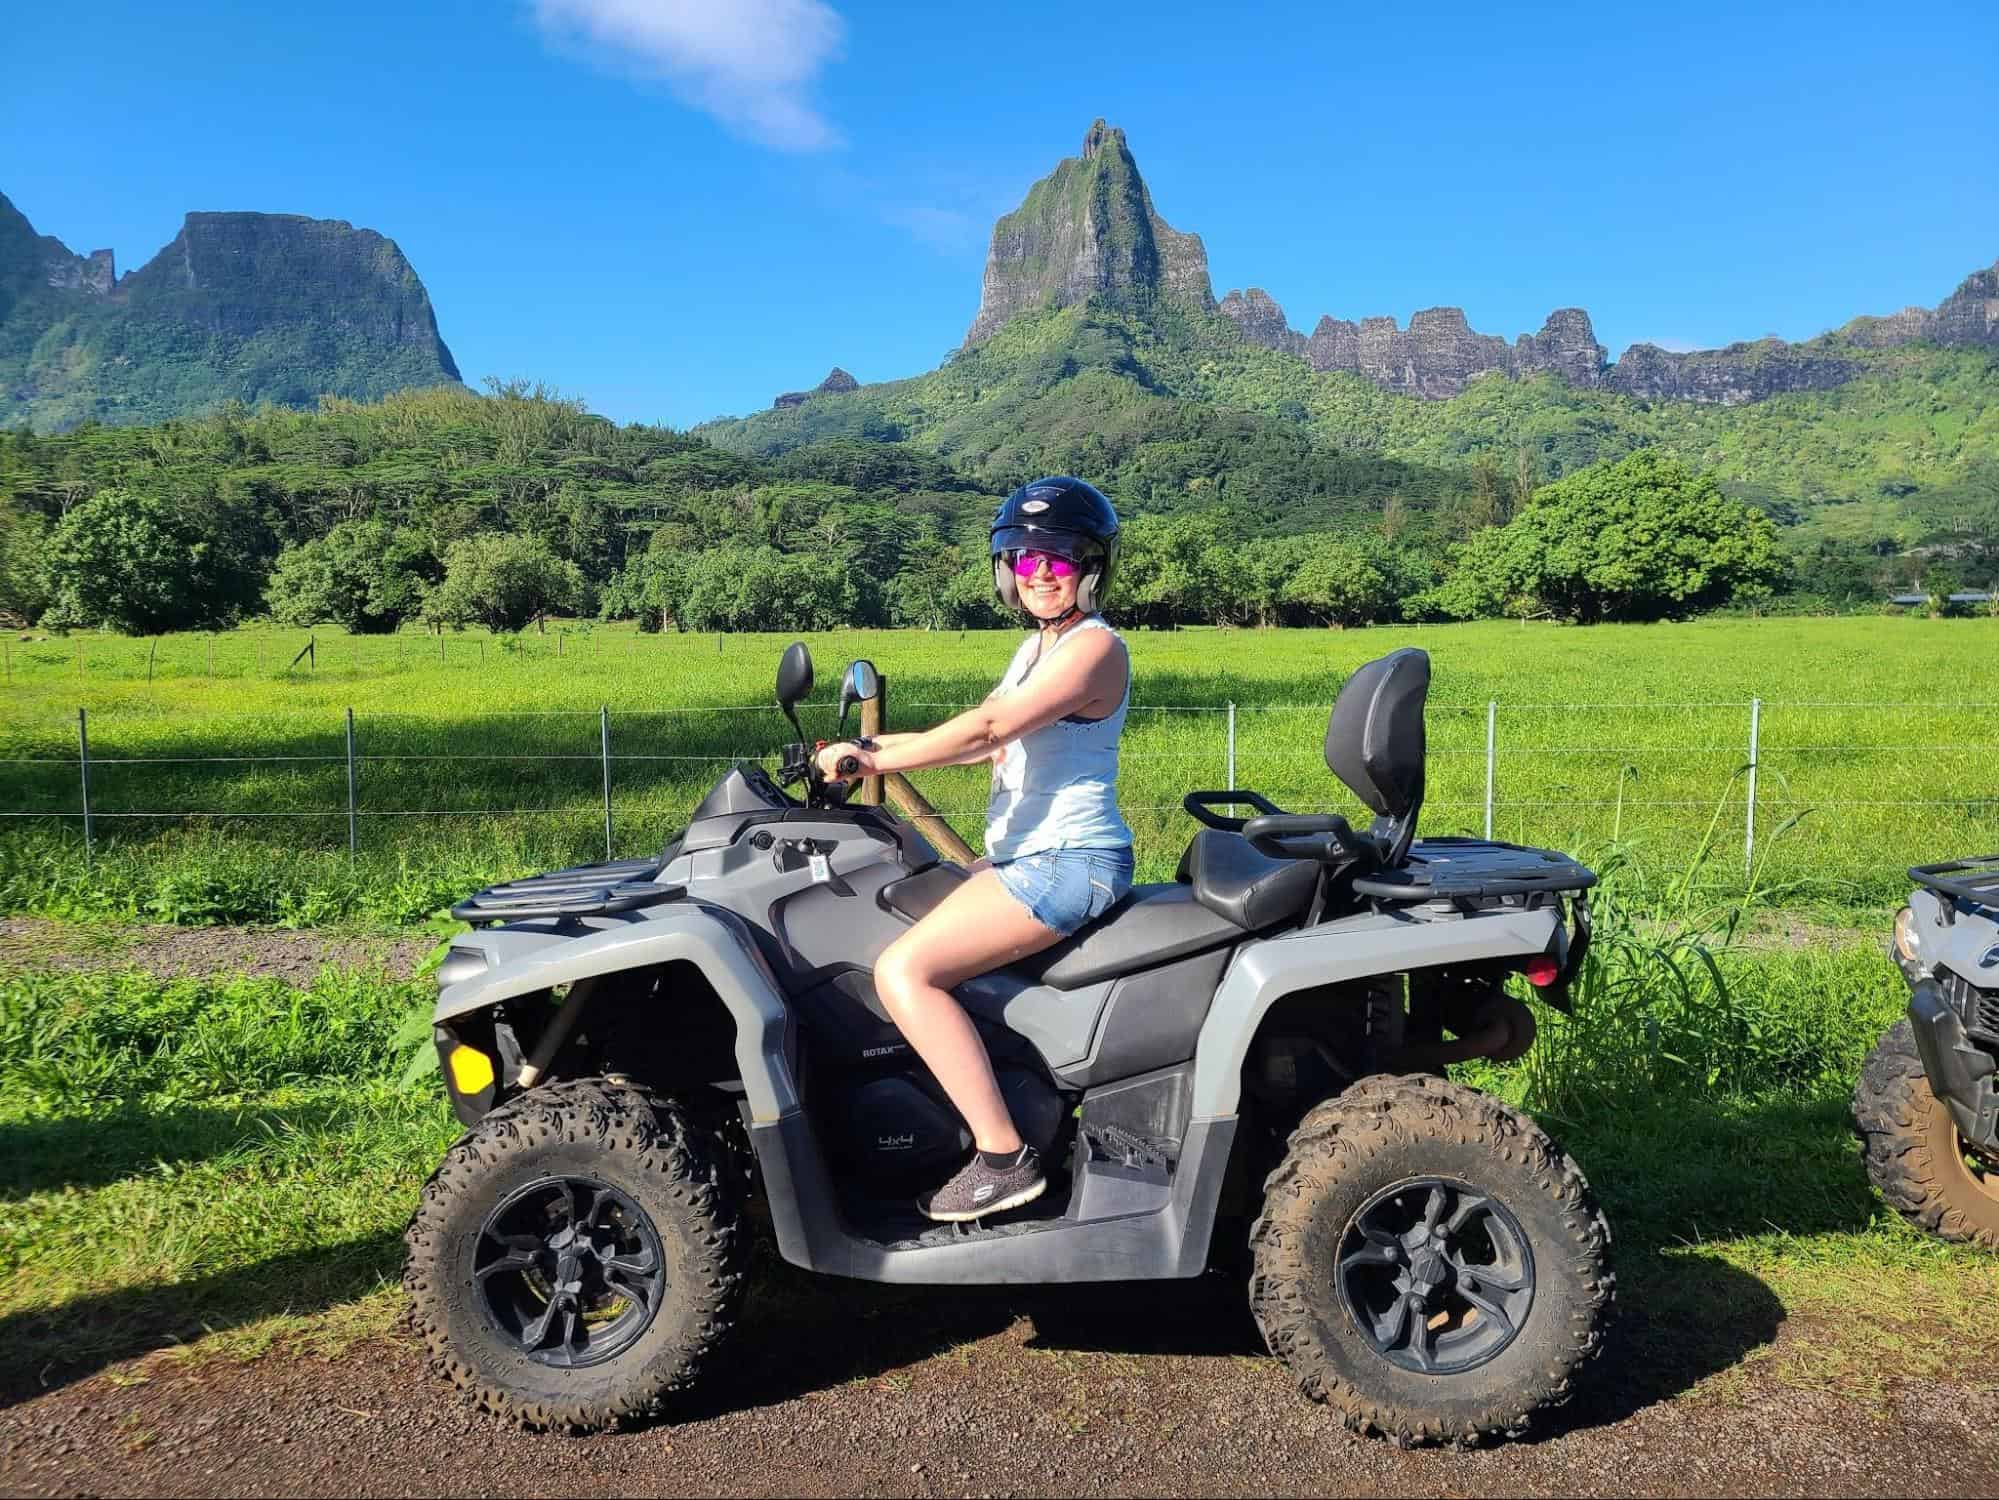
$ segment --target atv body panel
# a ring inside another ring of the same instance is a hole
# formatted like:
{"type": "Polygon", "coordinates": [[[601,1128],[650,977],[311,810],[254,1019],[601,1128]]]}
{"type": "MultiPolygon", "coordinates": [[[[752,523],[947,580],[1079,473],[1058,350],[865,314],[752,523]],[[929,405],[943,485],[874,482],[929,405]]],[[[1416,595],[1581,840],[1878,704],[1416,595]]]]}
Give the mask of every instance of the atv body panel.
{"type": "Polygon", "coordinates": [[[1916,950],[1911,958],[1891,947],[1891,954],[1912,985],[1908,1013],[1915,1044],[1935,1096],[1947,1108],[1965,1144],[1987,1153],[1999,1153],[1999,855],[1910,870],[1919,887],[1911,893],[1906,930],[1916,950]]]}

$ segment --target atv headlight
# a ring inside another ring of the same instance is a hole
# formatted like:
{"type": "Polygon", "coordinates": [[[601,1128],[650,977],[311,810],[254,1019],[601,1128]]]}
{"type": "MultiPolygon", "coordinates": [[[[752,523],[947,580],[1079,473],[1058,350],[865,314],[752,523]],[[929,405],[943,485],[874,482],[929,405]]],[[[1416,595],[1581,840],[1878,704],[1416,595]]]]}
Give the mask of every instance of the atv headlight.
{"type": "Polygon", "coordinates": [[[1896,914],[1893,932],[1893,944],[1895,955],[1903,965],[1914,965],[1918,962],[1919,942],[1915,929],[1915,917],[1911,907],[1905,905],[1896,914]]]}

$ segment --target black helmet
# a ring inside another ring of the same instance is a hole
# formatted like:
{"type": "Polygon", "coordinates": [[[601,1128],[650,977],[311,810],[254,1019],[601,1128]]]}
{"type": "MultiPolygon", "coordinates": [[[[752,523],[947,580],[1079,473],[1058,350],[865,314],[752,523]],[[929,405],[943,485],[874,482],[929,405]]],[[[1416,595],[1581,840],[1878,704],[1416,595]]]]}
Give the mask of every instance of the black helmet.
{"type": "Polygon", "coordinates": [[[989,532],[995,591],[1002,605],[1012,610],[1022,607],[1012,561],[1017,552],[1032,548],[1075,560],[1080,569],[1075,609],[1084,613],[1102,609],[1108,594],[1118,552],[1119,522],[1110,501],[1091,484],[1074,477],[1056,476],[1035,480],[1012,493],[1000,506],[989,532]]]}

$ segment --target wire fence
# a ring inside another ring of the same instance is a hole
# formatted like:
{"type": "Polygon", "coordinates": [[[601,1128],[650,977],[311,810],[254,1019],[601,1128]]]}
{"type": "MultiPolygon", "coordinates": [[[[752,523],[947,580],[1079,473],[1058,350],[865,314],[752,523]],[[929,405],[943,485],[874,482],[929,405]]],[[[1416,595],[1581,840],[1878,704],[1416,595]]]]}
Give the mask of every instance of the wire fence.
{"type": "MultiPolygon", "coordinates": [[[[1812,815],[1816,832],[1798,857],[1813,869],[1878,873],[1999,843],[1999,739],[1988,738],[1992,703],[1753,699],[1732,701],[1431,704],[1426,828],[1536,841],[1668,826],[1709,854],[1732,845],[1748,871],[1765,843],[1812,815]]],[[[655,835],[661,822],[684,818],[708,786],[733,761],[770,761],[789,732],[770,703],[655,710],[530,710],[446,718],[418,711],[250,716],[255,727],[216,716],[193,722],[113,719],[110,738],[93,740],[103,721],[78,707],[68,746],[44,732],[0,763],[0,827],[35,820],[80,828],[86,860],[113,830],[186,823],[313,827],[315,840],[358,857],[364,827],[474,818],[556,819],[600,824],[603,856],[614,858],[621,833],[655,835]]],[[[1293,809],[1353,811],[1320,758],[1324,703],[1134,705],[1125,735],[1122,807],[1143,841],[1168,838],[1185,790],[1251,788],[1293,809]]],[[[985,806],[977,770],[927,772],[937,810],[975,838],[985,806]]],[[[897,703],[904,721],[935,722],[964,703],[897,703]]]]}

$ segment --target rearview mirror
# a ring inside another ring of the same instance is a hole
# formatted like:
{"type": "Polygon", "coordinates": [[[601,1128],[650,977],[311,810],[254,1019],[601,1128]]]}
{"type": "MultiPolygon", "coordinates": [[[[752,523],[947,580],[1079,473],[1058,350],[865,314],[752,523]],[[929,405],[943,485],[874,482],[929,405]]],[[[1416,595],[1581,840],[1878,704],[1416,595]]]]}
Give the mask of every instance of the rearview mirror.
{"type": "Polygon", "coordinates": [[[879,675],[871,663],[864,659],[853,661],[843,675],[839,700],[839,729],[843,733],[850,708],[856,702],[867,702],[878,698],[880,693],[879,675]]]}
{"type": "Polygon", "coordinates": [[[778,668],[776,682],[776,702],[788,712],[811,693],[814,682],[814,673],[809,651],[803,642],[794,642],[785,649],[778,668]]]}
{"type": "Polygon", "coordinates": [[[879,675],[871,662],[861,659],[853,662],[848,669],[843,683],[842,694],[843,700],[853,702],[869,702],[879,697],[881,689],[879,675]]]}

